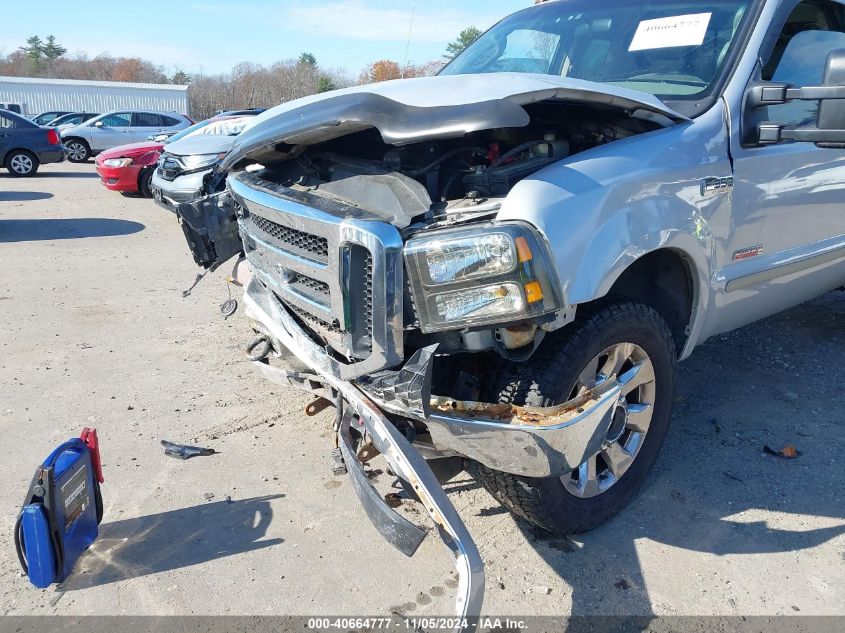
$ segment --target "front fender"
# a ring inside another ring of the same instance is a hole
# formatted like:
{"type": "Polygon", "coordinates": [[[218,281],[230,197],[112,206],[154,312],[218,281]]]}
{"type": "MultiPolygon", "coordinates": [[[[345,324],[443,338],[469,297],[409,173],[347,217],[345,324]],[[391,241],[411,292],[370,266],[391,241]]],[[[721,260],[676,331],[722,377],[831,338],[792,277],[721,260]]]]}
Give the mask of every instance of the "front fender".
{"type": "Polygon", "coordinates": [[[694,321],[686,356],[696,341],[695,333],[702,311],[710,302],[710,279],[718,258],[720,240],[730,229],[730,190],[715,194],[701,186],[707,178],[732,176],[723,106],[719,103],[694,121],[608,144],[576,155],[544,170],[514,187],[499,214],[499,220],[522,220],[533,224],[548,239],[554,254],[562,286],[561,291],[567,305],[585,304],[605,296],[626,269],[641,257],[660,249],[671,249],[685,256],[693,272],[696,302],[693,312],[694,321]]]}
{"type": "Polygon", "coordinates": [[[162,151],[157,150],[146,152],[139,157],[134,160],[135,164],[144,167],[155,166],[160,158],[161,152],[162,151]]]}

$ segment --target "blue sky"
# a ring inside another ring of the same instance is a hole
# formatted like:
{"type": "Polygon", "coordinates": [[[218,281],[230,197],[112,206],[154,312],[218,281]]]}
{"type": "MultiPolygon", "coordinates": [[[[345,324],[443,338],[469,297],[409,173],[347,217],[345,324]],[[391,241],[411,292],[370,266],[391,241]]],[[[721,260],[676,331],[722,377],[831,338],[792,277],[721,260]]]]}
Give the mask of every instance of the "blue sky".
{"type": "MultiPolygon", "coordinates": [[[[69,2],[4,2],[0,24],[0,52],[8,54],[24,43],[29,34],[52,35],[72,53],[84,52],[92,57],[104,51],[116,56],[138,56],[173,69],[179,66],[187,72],[224,72],[242,60],[265,64],[297,57],[303,50],[312,52],[323,67],[343,67],[355,74],[368,63],[385,58],[404,61],[414,0],[148,0],[129,2],[107,2],[88,0],[69,2]]],[[[409,56],[411,62],[420,63],[441,57],[447,43],[469,24],[485,29],[509,13],[534,3],[530,0],[417,0],[409,56]]]]}

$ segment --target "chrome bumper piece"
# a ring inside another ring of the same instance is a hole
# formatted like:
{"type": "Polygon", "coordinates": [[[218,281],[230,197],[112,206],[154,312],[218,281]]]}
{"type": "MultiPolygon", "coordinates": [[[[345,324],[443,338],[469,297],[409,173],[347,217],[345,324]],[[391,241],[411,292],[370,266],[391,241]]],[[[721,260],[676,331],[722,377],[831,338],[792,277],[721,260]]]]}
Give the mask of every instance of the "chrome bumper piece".
{"type": "Polygon", "coordinates": [[[617,380],[610,380],[600,385],[588,396],[561,406],[544,409],[524,409],[526,420],[520,421],[518,413],[512,412],[509,422],[485,416],[484,406],[477,403],[451,403],[459,409],[452,413],[434,412],[425,421],[435,446],[441,450],[452,450],[498,471],[535,478],[561,476],[571,472],[601,450],[612,422],[612,417],[622,395],[623,386],[617,380]]]}
{"type": "MultiPolygon", "coordinates": [[[[385,458],[395,474],[410,484],[424,506],[454,558],[459,581],[456,603],[456,613],[459,619],[470,623],[470,628],[459,629],[464,631],[473,629],[481,610],[484,592],[483,562],[473,540],[437,479],[421,455],[383,414],[375,404],[350,383],[336,377],[331,366],[326,363],[326,353],[307,336],[274,296],[258,281],[253,279],[247,287],[244,298],[247,316],[261,323],[271,337],[308,365],[322,381],[340,395],[349,411],[359,417],[376,447],[385,458]]],[[[367,493],[362,482],[353,476],[356,491],[365,507],[372,508],[374,501],[367,493]]],[[[272,370],[264,369],[265,376],[271,374],[272,370]]]]}

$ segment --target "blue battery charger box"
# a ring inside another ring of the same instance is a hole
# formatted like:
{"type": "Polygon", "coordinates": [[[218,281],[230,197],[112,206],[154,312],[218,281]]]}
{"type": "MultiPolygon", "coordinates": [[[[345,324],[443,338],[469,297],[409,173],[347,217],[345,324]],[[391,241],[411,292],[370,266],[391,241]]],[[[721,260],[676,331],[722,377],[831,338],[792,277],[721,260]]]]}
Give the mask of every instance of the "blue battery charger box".
{"type": "Polygon", "coordinates": [[[103,481],[96,429],[85,429],[81,438],[72,439],[56,448],[45,460],[35,473],[15,527],[15,544],[21,565],[33,585],[42,588],[64,581],[70,574],[79,557],[96,540],[103,513],[103,506],[100,485],[103,481]]]}

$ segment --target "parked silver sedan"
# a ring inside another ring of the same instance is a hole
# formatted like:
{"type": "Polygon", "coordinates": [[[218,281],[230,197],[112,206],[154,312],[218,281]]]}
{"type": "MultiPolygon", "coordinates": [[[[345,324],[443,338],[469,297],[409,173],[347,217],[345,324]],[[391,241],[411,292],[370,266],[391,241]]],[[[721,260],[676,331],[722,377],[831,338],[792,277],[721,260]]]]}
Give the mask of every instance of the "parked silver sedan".
{"type": "Polygon", "coordinates": [[[98,116],[80,125],[62,130],[61,134],[68,153],[68,159],[72,162],[80,163],[105,150],[122,145],[143,141],[152,135],[174,133],[192,125],[193,121],[184,115],[173,112],[135,111],[115,111],[98,116]]]}

